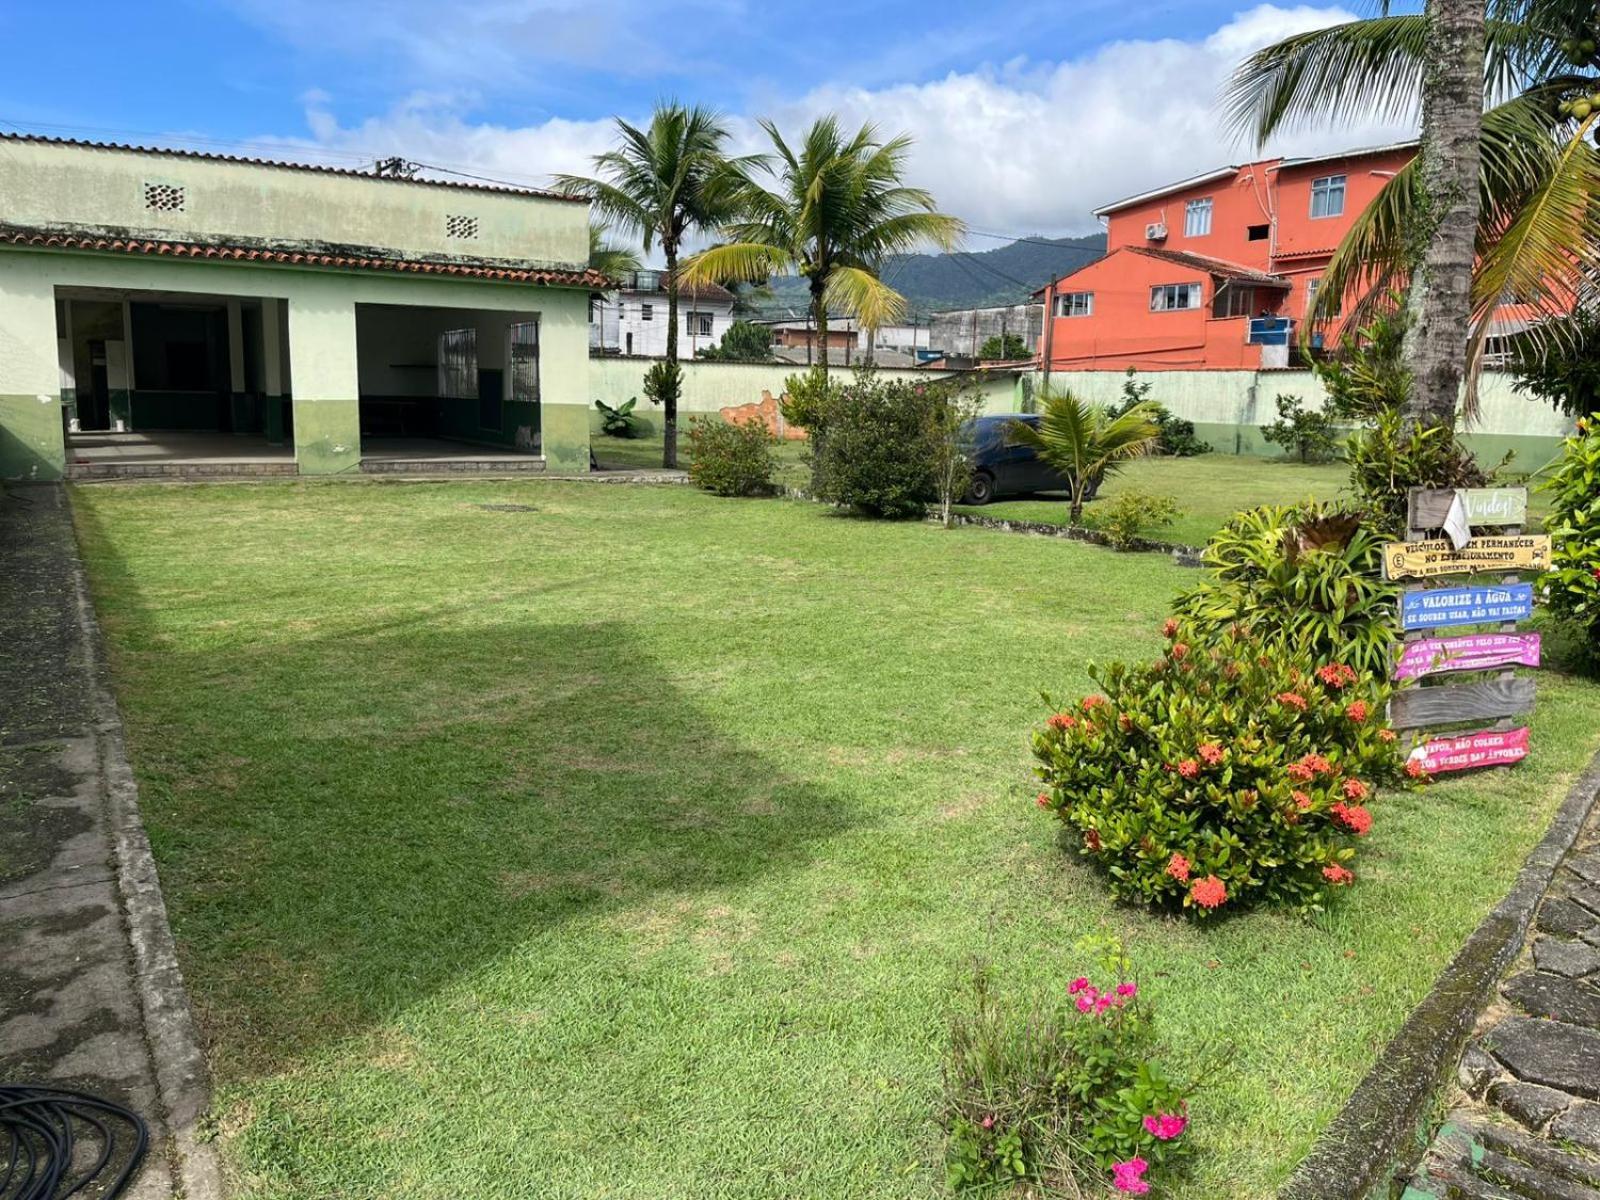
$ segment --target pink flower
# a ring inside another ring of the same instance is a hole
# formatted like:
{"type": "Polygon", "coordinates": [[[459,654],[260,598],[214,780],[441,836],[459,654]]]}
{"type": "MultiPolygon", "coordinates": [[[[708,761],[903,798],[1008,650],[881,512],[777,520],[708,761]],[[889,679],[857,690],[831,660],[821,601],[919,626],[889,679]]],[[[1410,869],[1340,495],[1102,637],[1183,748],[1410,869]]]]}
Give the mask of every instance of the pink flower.
{"type": "Polygon", "coordinates": [[[995,1119],[994,1115],[990,1114],[984,1117],[980,1124],[985,1130],[992,1129],[995,1123],[995,1119]]]}
{"type": "Polygon", "coordinates": [[[1117,985],[1116,992],[1120,997],[1131,998],[1137,994],[1137,985],[1131,981],[1117,985]]]}
{"type": "Polygon", "coordinates": [[[1069,984],[1068,989],[1069,994],[1074,994],[1091,989],[1090,981],[1085,977],[1078,977],[1069,984]]]}
{"type": "Polygon", "coordinates": [[[1094,1006],[1096,1014],[1102,1013],[1115,1003],[1114,998],[1108,994],[1102,994],[1096,1000],[1094,1006]]]}
{"type": "Polygon", "coordinates": [[[1042,792],[1037,795],[1037,803],[1040,808],[1049,808],[1051,804],[1051,799],[1048,793],[1042,792]]]}
{"type": "Polygon", "coordinates": [[[1143,1123],[1146,1130],[1158,1140],[1163,1141],[1174,1139],[1183,1133],[1188,1123],[1188,1117],[1178,1114],[1158,1114],[1144,1117],[1143,1123]]]}
{"type": "Polygon", "coordinates": [[[1150,1184],[1142,1178],[1149,1165],[1146,1160],[1137,1157],[1130,1160],[1112,1164],[1113,1184],[1117,1190],[1131,1194],[1147,1194],[1150,1189],[1150,1184]]]}
{"type": "Polygon", "coordinates": [[[1086,992],[1079,995],[1076,1000],[1076,1006],[1080,1013],[1089,1013],[1094,1007],[1095,1003],[1095,999],[1090,993],[1086,992]]]}
{"type": "Polygon", "coordinates": [[[1199,774],[1200,768],[1199,764],[1193,759],[1184,759],[1178,765],[1178,772],[1184,779],[1193,779],[1199,774]]]}

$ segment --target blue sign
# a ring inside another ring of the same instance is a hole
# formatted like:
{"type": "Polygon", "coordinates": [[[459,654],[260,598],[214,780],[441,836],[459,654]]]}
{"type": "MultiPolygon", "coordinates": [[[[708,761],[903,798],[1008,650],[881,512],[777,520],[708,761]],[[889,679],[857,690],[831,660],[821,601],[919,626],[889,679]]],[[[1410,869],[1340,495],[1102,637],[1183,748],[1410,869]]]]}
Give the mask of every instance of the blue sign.
{"type": "Polygon", "coordinates": [[[1401,601],[1402,626],[1405,631],[1449,626],[1494,623],[1522,620],[1532,615],[1533,587],[1529,582],[1500,585],[1470,586],[1411,590],[1403,594],[1401,601]]]}

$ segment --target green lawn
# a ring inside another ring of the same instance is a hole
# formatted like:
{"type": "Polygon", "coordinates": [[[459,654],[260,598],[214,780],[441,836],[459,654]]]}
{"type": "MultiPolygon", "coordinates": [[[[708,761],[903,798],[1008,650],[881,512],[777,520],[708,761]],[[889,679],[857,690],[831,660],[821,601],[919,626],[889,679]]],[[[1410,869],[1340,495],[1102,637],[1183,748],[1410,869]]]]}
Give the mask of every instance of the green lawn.
{"type": "Polygon", "coordinates": [[[1086,930],[1125,936],[1177,1061],[1226,1042],[1233,1060],[1194,1104],[1197,1171],[1184,1196],[1265,1197],[1282,1181],[1471,928],[1504,892],[1570,779],[1600,740],[1600,687],[1546,675],[1530,760],[1521,767],[1379,802],[1359,886],[1320,920],[1259,913],[1199,926],[1116,907],[1033,805],[1026,740],[1041,690],[1086,689],[1085,660],[1155,652],[1161,615],[1187,575],[1164,558],[976,530],[868,523],[789,501],[720,501],[687,489],[528,482],[78,487],[72,496],[173,923],[217,1078],[217,1135],[244,1197],[935,1197],[942,1184],[935,1109],[945,1025],[975,953],[1016,989],[1060,988],[1079,970],[1070,946],[1086,930]]]}

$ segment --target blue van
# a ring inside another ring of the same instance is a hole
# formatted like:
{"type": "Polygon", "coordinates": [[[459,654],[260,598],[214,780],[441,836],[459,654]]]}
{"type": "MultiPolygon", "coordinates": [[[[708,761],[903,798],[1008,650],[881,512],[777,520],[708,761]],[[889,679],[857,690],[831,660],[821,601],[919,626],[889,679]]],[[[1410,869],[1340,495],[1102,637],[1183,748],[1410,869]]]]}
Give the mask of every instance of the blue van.
{"type": "Polygon", "coordinates": [[[1068,489],[1068,482],[1062,474],[1039,458],[1034,447],[1013,443],[1010,427],[1014,423],[1025,423],[1037,429],[1040,421],[1039,414],[998,414],[979,416],[970,425],[970,444],[973,463],[973,477],[964,502],[981,506],[999,497],[1045,491],[1062,491],[1068,489]]]}

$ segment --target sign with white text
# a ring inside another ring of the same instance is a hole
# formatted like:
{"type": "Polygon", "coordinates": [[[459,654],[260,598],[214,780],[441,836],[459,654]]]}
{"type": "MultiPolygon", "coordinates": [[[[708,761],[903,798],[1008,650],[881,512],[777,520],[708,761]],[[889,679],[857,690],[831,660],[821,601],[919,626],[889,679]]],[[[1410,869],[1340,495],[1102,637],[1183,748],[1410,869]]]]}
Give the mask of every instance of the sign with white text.
{"type": "Polygon", "coordinates": [[[1490,633],[1441,638],[1426,638],[1402,644],[1394,675],[1395,680],[1404,681],[1441,673],[1486,670],[1504,666],[1538,667],[1541,662],[1541,635],[1537,633],[1523,634],[1490,633]]]}
{"type": "Polygon", "coordinates": [[[1422,744],[1412,751],[1411,760],[1418,762],[1428,774],[1437,774],[1484,767],[1511,765],[1525,758],[1529,751],[1529,731],[1527,726],[1509,730],[1489,730],[1456,736],[1441,737],[1422,744]]]}
{"type": "Polygon", "coordinates": [[[1403,630],[1430,629],[1461,625],[1496,623],[1522,620],[1531,616],[1533,608],[1533,586],[1528,583],[1475,585],[1406,591],[1401,598],[1401,621],[1403,630]]]}
{"type": "Polygon", "coordinates": [[[1408,527],[1419,531],[1443,528],[1458,494],[1463,504],[1466,522],[1473,527],[1519,526],[1526,524],[1527,490],[1524,486],[1501,488],[1439,489],[1411,489],[1409,494],[1408,527]]]}

